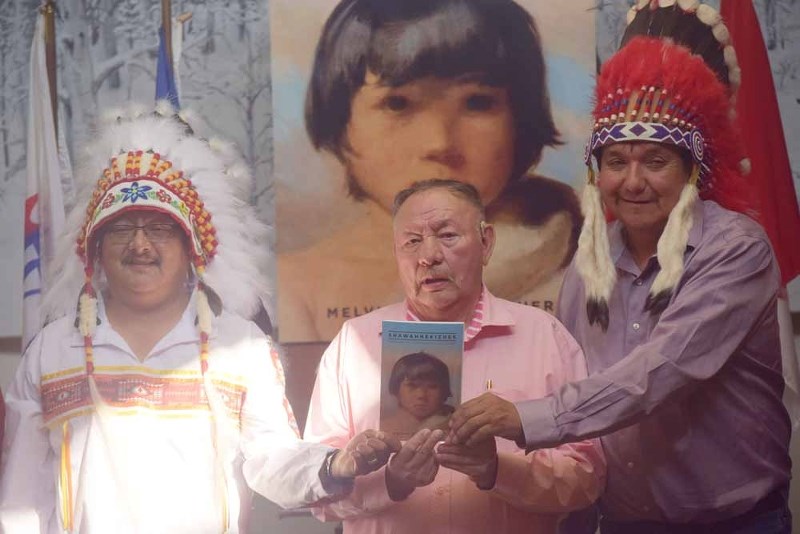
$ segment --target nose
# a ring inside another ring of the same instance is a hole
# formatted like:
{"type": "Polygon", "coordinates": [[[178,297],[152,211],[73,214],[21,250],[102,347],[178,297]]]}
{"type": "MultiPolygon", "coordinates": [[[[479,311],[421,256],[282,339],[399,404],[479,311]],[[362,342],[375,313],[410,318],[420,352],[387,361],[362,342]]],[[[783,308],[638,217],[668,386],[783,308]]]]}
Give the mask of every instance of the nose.
{"type": "Polygon", "coordinates": [[[647,184],[644,175],[644,167],[637,162],[633,162],[626,168],[623,184],[623,188],[627,191],[633,194],[638,194],[644,191],[647,184]]]}
{"type": "Polygon", "coordinates": [[[465,164],[465,157],[458,141],[458,116],[453,110],[427,110],[424,119],[420,121],[420,127],[418,131],[419,138],[422,142],[423,150],[422,156],[424,160],[440,164],[454,170],[460,169],[465,164]]]}
{"type": "Polygon", "coordinates": [[[435,236],[425,236],[422,241],[419,252],[419,264],[425,267],[430,267],[442,263],[443,259],[442,248],[437,237],[435,236]]]}
{"type": "Polygon", "coordinates": [[[152,245],[145,233],[143,228],[140,227],[135,229],[134,235],[129,244],[129,248],[133,249],[137,254],[141,254],[150,250],[152,245]]]}

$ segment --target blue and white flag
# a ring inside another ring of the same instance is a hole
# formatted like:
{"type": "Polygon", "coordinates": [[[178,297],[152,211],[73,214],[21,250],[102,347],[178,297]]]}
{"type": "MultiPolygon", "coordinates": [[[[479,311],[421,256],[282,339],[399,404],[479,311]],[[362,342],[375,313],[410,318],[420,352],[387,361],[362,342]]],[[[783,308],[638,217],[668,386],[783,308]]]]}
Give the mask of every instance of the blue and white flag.
{"type": "Polygon", "coordinates": [[[42,293],[47,289],[49,268],[56,249],[56,238],[60,229],[64,227],[65,213],[56,133],[52,110],[45,54],[45,27],[44,14],[40,13],[37,18],[30,56],[30,78],[27,146],[27,178],[24,231],[23,325],[22,340],[24,349],[45,323],[41,308],[42,293]]]}
{"type": "Polygon", "coordinates": [[[156,78],[156,86],[155,97],[156,101],[165,99],[169,100],[172,105],[176,110],[180,109],[178,79],[175,66],[178,62],[180,57],[180,49],[182,42],[182,25],[172,23],[172,40],[173,60],[171,65],[168,57],[163,26],[159,30],[159,45],[156,78]]]}

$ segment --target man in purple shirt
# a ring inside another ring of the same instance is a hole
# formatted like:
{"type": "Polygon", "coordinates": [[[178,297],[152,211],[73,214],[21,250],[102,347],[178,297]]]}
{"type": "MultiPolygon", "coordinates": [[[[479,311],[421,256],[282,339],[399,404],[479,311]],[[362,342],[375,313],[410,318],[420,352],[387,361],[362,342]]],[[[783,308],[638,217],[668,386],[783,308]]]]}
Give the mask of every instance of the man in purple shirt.
{"type": "Polygon", "coordinates": [[[583,200],[586,217],[576,257],[566,275],[559,303],[559,316],[584,349],[591,377],[565,386],[548,398],[511,404],[488,393],[462,405],[453,416],[450,442],[468,444],[492,434],[512,439],[532,450],[601,435],[608,464],[607,488],[600,504],[602,533],[790,533],[791,519],[787,504],[791,462],[789,457],[790,421],[782,403],[783,384],[776,306],[780,275],[764,230],[748,217],[735,135],[727,110],[740,72],[717,13],[702,5],[696,16],[677,5],[661,8],[645,4],[637,8],[620,50],[604,67],[598,79],[594,129],[586,155],[590,178],[583,200]],[[682,28],[671,40],[637,36],[642,30],[668,33],[669,28],[682,28]],[[709,65],[686,49],[709,40],[716,46],[704,46],[709,65]],[[600,170],[596,179],[590,163],[594,155],[600,170]],[[617,220],[606,228],[605,209],[617,220]]]}

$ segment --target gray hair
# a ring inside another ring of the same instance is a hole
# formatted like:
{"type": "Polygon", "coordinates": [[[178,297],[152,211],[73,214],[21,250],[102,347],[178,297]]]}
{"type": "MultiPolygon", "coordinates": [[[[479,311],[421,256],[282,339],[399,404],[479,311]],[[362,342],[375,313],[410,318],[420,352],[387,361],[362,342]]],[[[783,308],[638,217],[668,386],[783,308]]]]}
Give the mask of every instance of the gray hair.
{"type": "Polygon", "coordinates": [[[392,207],[392,217],[394,218],[401,207],[409,198],[415,194],[435,189],[443,189],[458,197],[467,201],[479,211],[481,221],[485,220],[485,209],[480,199],[479,193],[473,185],[455,180],[451,179],[442,179],[436,178],[415,182],[409,187],[398,192],[394,199],[392,207]]]}

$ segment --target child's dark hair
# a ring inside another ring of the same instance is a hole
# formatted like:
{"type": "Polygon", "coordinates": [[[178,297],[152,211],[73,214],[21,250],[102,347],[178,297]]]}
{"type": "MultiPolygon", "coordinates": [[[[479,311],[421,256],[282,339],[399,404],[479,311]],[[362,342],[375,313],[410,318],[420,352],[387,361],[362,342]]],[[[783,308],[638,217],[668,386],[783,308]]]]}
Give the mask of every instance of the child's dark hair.
{"type": "MultiPolygon", "coordinates": [[[[352,98],[365,81],[367,71],[374,73],[388,86],[398,86],[424,77],[455,78],[468,74],[477,74],[482,83],[508,88],[515,127],[514,167],[511,181],[520,178],[531,165],[539,160],[543,147],[560,144],[550,108],[540,36],[531,15],[512,0],[341,0],[327,20],[318,43],[306,100],[305,118],[307,131],[315,148],[328,150],[343,160],[347,149],[345,137],[346,128],[350,119],[352,98]]],[[[364,193],[350,176],[351,195],[363,199],[364,193]]]]}
{"type": "Polygon", "coordinates": [[[438,383],[442,392],[442,401],[452,396],[448,367],[440,359],[426,352],[418,352],[405,355],[394,364],[389,380],[389,392],[393,395],[397,396],[402,382],[407,379],[412,381],[419,380],[428,380],[438,383]]]}

